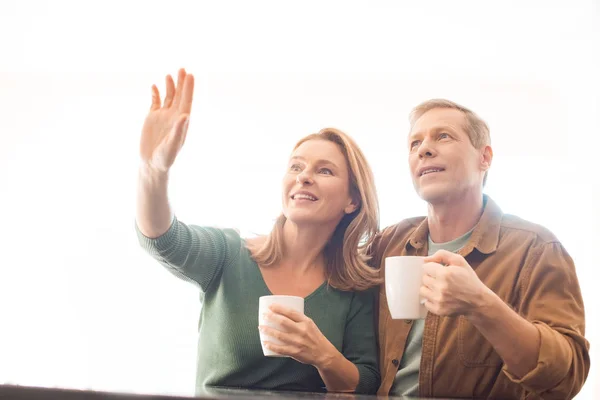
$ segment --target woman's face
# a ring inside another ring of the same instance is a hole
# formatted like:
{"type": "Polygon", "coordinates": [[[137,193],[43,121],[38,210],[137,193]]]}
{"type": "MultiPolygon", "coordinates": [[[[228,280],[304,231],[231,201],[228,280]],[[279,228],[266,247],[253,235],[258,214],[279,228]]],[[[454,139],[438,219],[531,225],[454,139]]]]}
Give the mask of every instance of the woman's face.
{"type": "Polygon", "coordinates": [[[290,158],[287,171],[283,180],[283,212],[287,219],[297,224],[324,224],[332,223],[335,227],[345,214],[353,213],[357,207],[351,198],[349,186],[349,173],[346,160],[337,144],[326,140],[313,139],[302,143],[293,153],[290,158]]]}

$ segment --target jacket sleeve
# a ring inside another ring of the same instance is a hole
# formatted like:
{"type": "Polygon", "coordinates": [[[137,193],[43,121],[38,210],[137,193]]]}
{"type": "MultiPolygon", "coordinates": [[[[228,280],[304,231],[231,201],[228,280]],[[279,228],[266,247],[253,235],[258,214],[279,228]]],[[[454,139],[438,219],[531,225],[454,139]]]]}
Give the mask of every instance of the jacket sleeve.
{"type": "Polygon", "coordinates": [[[556,241],[539,245],[533,252],[523,272],[520,289],[519,312],[536,327],[539,333],[540,345],[537,366],[522,378],[517,378],[504,368],[504,372],[510,380],[522,386],[526,391],[545,398],[571,399],[580,391],[590,370],[589,344],[585,337],[585,317],[583,301],[573,261],[561,244],[556,241]]]}

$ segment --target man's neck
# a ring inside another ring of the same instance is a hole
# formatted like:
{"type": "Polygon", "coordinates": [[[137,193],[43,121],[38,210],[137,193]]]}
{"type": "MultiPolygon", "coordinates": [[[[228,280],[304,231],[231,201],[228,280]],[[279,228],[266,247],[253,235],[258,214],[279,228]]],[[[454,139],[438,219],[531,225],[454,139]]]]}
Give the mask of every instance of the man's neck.
{"type": "Polygon", "coordinates": [[[446,199],[443,201],[428,204],[428,221],[429,233],[431,240],[435,243],[443,243],[451,241],[460,237],[470,231],[478,222],[483,211],[483,196],[481,192],[465,195],[457,199],[446,199]]]}

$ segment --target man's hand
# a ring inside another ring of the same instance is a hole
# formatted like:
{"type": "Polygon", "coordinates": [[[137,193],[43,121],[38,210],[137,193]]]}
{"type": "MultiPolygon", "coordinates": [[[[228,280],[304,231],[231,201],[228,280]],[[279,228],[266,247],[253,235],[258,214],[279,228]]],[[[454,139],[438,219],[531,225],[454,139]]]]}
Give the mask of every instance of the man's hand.
{"type": "Polygon", "coordinates": [[[434,314],[444,316],[468,315],[485,307],[491,291],[478,277],[475,272],[463,257],[457,254],[443,250],[439,250],[434,255],[425,258],[424,272],[420,294],[425,300],[425,307],[434,314]]]}

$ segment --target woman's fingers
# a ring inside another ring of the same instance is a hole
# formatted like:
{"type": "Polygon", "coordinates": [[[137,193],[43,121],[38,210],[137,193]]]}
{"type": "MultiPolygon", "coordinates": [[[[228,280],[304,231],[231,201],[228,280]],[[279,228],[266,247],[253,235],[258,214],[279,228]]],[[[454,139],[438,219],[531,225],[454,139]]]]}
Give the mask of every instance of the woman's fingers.
{"type": "Polygon", "coordinates": [[[192,106],[193,99],[194,83],[194,78],[192,74],[186,74],[182,90],[179,106],[179,111],[183,114],[190,114],[192,106]]]}
{"type": "Polygon", "coordinates": [[[259,329],[262,333],[268,336],[277,340],[285,345],[291,346],[295,348],[300,348],[304,347],[302,339],[296,335],[290,332],[285,332],[278,329],[267,326],[260,325],[259,329]]]}
{"type": "Polygon", "coordinates": [[[283,345],[276,344],[271,342],[267,341],[263,342],[264,347],[272,351],[285,356],[290,356],[290,357],[294,355],[294,351],[292,350],[291,346],[283,345]]]}
{"type": "Polygon", "coordinates": [[[176,86],[175,83],[171,75],[167,75],[165,79],[166,87],[166,95],[162,103],[162,105],[158,88],[154,84],[152,87],[152,100],[151,111],[156,110],[162,106],[165,110],[174,106],[180,114],[190,114],[193,100],[194,83],[194,79],[193,75],[185,73],[185,69],[181,68],[178,73],[177,84],[176,86]]]}
{"type": "Polygon", "coordinates": [[[307,317],[303,314],[289,307],[284,306],[279,304],[273,304],[269,306],[270,311],[276,314],[280,314],[290,319],[295,322],[299,322],[306,321],[307,317]]]}
{"type": "Polygon", "coordinates": [[[180,68],[178,72],[177,84],[175,92],[175,94],[173,102],[173,106],[177,108],[179,105],[181,101],[181,97],[186,76],[186,72],[184,68],[180,68]]]}
{"type": "Polygon", "coordinates": [[[278,324],[284,330],[288,332],[294,332],[298,331],[297,323],[292,320],[288,317],[284,315],[278,314],[271,311],[265,314],[265,319],[271,322],[278,324]]]}
{"type": "Polygon", "coordinates": [[[158,109],[161,105],[160,94],[158,89],[156,85],[152,85],[152,96],[151,111],[158,109]]]}
{"type": "Polygon", "coordinates": [[[163,105],[163,108],[169,108],[172,104],[175,94],[175,84],[171,75],[167,75],[165,79],[166,83],[166,94],[163,105]]]}

